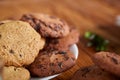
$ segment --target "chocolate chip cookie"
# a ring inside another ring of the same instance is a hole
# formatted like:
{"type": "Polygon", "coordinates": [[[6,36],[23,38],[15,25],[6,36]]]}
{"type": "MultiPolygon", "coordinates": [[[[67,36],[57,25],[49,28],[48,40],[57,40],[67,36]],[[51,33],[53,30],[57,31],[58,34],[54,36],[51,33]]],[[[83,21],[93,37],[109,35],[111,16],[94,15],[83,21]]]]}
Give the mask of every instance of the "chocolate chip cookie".
{"type": "Polygon", "coordinates": [[[0,26],[0,57],[4,59],[6,67],[7,66],[19,66],[28,65],[32,63],[37,55],[38,55],[40,49],[42,49],[45,43],[45,39],[44,41],[39,34],[27,23],[22,21],[11,21],[6,23],[5,23],[1,25],[0,26]]]}
{"type": "Polygon", "coordinates": [[[12,66],[8,66],[10,67],[4,67],[3,74],[3,80],[29,80],[30,78],[30,74],[28,70],[24,68],[20,67],[19,68],[12,66]]]}
{"type": "Polygon", "coordinates": [[[69,34],[69,28],[68,24],[64,21],[60,19],[53,16],[42,14],[25,14],[25,16],[24,14],[20,20],[25,21],[29,23],[30,23],[31,26],[44,37],[48,37],[53,38],[63,37],[69,34]]]}
{"type": "Polygon", "coordinates": [[[76,28],[71,28],[70,31],[70,33],[66,36],[62,38],[52,39],[48,38],[46,39],[46,43],[45,48],[48,49],[62,50],[68,50],[70,46],[78,42],[79,40],[79,33],[76,28]]]}
{"type": "Polygon", "coordinates": [[[99,52],[95,54],[92,59],[93,59],[93,62],[101,68],[107,71],[120,77],[120,56],[118,54],[109,52],[99,52]]]}
{"type": "Polygon", "coordinates": [[[117,77],[109,73],[104,71],[104,70],[101,69],[96,66],[88,66],[90,67],[86,67],[81,69],[76,72],[75,73],[73,76],[71,80],[119,80],[117,77]]]}
{"type": "Polygon", "coordinates": [[[75,65],[75,61],[76,61],[74,54],[69,51],[65,51],[51,50],[43,50],[45,51],[40,51],[40,52],[36,59],[35,60],[28,68],[32,75],[40,77],[43,77],[52,75],[63,72],[69,69],[73,66],[75,65]]]}

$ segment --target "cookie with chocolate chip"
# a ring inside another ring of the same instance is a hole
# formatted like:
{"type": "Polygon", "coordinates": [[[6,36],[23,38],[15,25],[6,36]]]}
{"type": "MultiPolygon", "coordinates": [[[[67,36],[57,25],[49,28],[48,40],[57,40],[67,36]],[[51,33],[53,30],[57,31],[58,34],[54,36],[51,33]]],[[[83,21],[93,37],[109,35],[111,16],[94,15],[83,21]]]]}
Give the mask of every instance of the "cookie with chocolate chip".
{"type": "Polygon", "coordinates": [[[87,67],[80,69],[77,71],[76,71],[74,75],[73,75],[71,80],[119,80],[119,78],[118,78],[114,75],[107,72],[101,69],[96,66],[90,66],[88,67],[87,67]]]}
{"type": "Polygon", "coordinates": [[[28,70],[24,68],[20,67],[8,66],[10,67],[4,67],[3,72],[3,79],[1,80],[29,80],[30,78],[30,74],[28,70]]]}
{"type": "Polygon", "coordinates": [[[42,50],[44,51],[40,51],[39,55],[37,57],[34,62],[30,65],[29,64],[28,68],[32,75],[40,77],[43,77],[52,75],[60,73],[65,71],[69,69],[75,65],[75,61],[76,61],[74,54],[69,51],[65,51],[51,50],[42,50]]]}
{"type": "Polygon", "coordinates": [[[5,23],[1,25],[0,26],[0,56],[5,62],[5,66],[19,66],[28,65],[32,63],[37,55],[38,55],[40,49],[42,49],[45,43],[45,40],[41,38],[41,37],[28,23],[21,21],[12,21],[5,23]]]}
{"type": "Polygon", "coordinates": [[[30,23],[31,26],[40,33],[43,37],[47,37],[54,38],[63,37],[69,34],[69,28],[68,24],[64,21],[56,17],[48,15],[42,14],[25,14],[25,16],[24,14],[20,20],[25,21],[29,23],[30,23]]]}
{"type": "Polygon", "coordinates": [[[0,25],[1,25],[8,22],[13,21],[11,20],[2,20],[4,21],[0,21],[0,25]]]}
{"type": "Polygon", "coordinates": [[[94,63],[100,67],[101,68],[113,74],[115,74],[115,75],[120,77],[120,56],[118,54],[109,52],[99,52],[95,54],[92,59],[94,63]]]}
{"type": "Polygon", "coordinates": [[[77,29],[73,27],[73,28],[70,29],[70,33],[66,36],[61,38],[53,39],[48,38],[46,39],[46,43],[45,48],[48,49],[62,50],[68,50],[71,45],[76,44],[79,40],[79,33],[77,29]]]}

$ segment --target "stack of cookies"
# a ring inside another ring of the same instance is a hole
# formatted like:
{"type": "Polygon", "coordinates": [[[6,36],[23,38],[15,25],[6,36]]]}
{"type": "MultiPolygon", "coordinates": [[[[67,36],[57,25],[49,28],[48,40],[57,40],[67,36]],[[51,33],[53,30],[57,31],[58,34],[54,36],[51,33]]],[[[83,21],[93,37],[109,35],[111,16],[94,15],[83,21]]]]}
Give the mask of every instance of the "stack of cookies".
{"type": "Polygon", "coordinates": [[[69,69],[75,65],[75,61],[76,61],[74,54],[69,50],[70,46],[78,42],[79,38],[79,32],[73,27],[68,26],[68,24],[62,20],[53,16],[51,16],[43,14],[26,14],[22,16],[20,20],[11,20],[1,21],[0,24],[0,59],[1,57],[4,61],[5,65],[3,73],[3,80],[14,80],[12,79],[19,80],[29,80],[30,78],[30,73],[32,76],[39,77],[43,77],[52,75],[60,73],[65,71],[69,69]]]}

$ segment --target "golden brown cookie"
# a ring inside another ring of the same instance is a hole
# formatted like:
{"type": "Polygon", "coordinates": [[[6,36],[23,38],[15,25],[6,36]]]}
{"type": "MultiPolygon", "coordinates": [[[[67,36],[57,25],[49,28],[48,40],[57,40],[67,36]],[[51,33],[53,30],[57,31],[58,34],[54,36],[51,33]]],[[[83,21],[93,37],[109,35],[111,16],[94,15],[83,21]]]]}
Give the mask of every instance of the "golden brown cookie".
{"type": "Polygon", "coordinates": [[[6,23],[5,23],[1,25],[0,26],[0,57],[2,57],[4,59],[6,67],[7,66],[19,66],[28,65],[32,63],[37,55],[38,55],[40,49],[42,49],[45,43],[45,42],[41,37],[28,23],[20,21],[11,21],[6,23]]]}
{"type": "Polygon", "coordinates": [[[65,71],[69,69],[75,65],[75,61],[76,61],[74,54],[69,51],[56,51],[58,50],[52,51],[46,50],[44,51],[40,51],[40,52],[36,59],[35,60],[28,68],[32,75],[40,77],[43,77],[52,75],[60,73],[65,71]]]}
{"type": "Polygon", "coordinates": [[[117,77],[109,73],[104,71],[104,70],[101,69],[96,66],[90,66],[88,67],[87,67],[80,69],[77,71],[76,71],[74,75],[73,75],[71,80],[119,80],[117,77]]]}
{"type": "Polygon", "coordinates": [[[30,78],[30,74],[28,70],[24,68],[20,67],[19,68],[12,66],[8,66],[10,67],[4,67],[3,74],[3,80],[29,80],[30,78]]]}
{"type": "Polygon", "coordinates": [[[99,52],[95,54],[92,59],[93,59],[93,62],[101,68],[107,71],[120,77],[120,56],[118,54],[109,52],[99,52]]]}
{"type": "Polygon", "coordinates": [[[13,21],[11,20],[2,20],[4,21],[0,21],[0,25],[1,25],[8,22],[13,21]]]}
{"type": "Polygon", "coordinates": [[[35,29],[44,37],[49,37],[54,38],[63,37],[69,34],[69,28],[68,24],[64,21],[60,19],[53,16],[51,16],[43,14],[26,14],[24,15],[23,15],[21,19],[22,21],[26,21],[26,22],[30,23],[31,26],[35,29]]]}

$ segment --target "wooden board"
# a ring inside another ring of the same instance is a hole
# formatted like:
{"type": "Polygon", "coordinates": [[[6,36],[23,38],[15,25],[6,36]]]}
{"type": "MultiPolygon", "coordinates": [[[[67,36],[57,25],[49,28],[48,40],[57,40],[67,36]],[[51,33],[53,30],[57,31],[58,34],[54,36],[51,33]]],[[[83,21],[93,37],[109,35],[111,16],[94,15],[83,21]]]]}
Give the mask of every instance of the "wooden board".
{"type": "Polygon", "coordinates": [[[78,44],[79,50],[79,57],[77,61],[75,66],[71,69],[65,72],[59,76],[53,79],[54,80],[66,80],[70,79],[74,72],[77,70],[82,67],[88,66],[93,64],[90,58],[95,52],[93,49],[90,49],[85,46],[85,41],[83,38],[84,33],[89,30],[98,34],[105,38],[110,40],[109,51],[115,52],[119,54],[120,52],[120,27],[116,27],[118,26],[115,24],[117,15],[120,15],[120,0],[18,0],[0,0],[0,20],[2,20],[14,17],[19,18],[22,14],[27,13],[33,13],[31,12],[39,13],[43,13],[53,15],[61,18],[65,20],[71,25],[75,26],[79,30],[81,35],[80,40],[78,44]]]}

